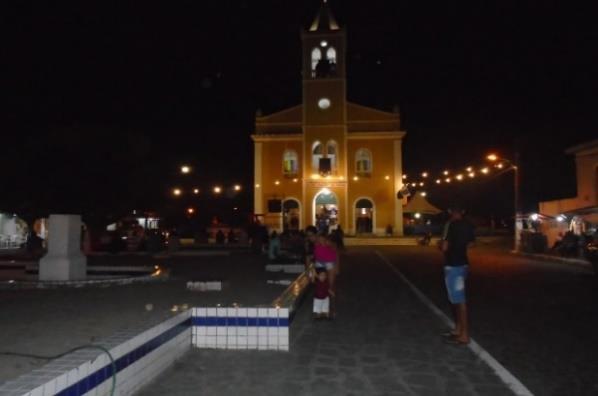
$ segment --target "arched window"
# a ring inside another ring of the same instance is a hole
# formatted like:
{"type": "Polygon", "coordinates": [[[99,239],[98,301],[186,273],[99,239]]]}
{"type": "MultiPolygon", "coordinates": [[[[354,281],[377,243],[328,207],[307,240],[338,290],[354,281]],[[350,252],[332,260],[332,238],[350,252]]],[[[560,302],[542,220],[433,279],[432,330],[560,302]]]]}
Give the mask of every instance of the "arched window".
{"type": "Polygon", "coordinates": [[[315,172],[319,172],[320,159],[324,157],[323,154],[323,150],[322,145],[319,141],[315,141],[312,147],[312,167],[315,172]]]}
{"type": "Polygon", "coordinates": [[[330,140],[327,144],[326,153],[326,157],[330,159],[331,170],[333,173],[336,171],[337,165],[337,158],[338,160],[337,153],[337,143],[334,141],[330,140]]]}
{"type": "Polygon", "coordinates": [[[298,168],[299,170],[298,161],[298,156],[296,151],[292,150],[285,150],[283,157],[283,174],[286,176],[294,176],[298,174],[298,168]]]}
{"type": "Polygon", "coordinates": [[[356,155],[355,170],[357,174],[364,176],[370,175],[372,171],[372,156],[370,150],[363,148],[357,149],[356,155]]]}
{"type": "Polygon", "coordinates": [[[318,63],[322,58],[322,54],[320,49],[318,48],[314,48],[311,53],[311,67],[312,75],[316,75],[315,74],[316,67],[318,63]]]}
{"type": "Polygon", "coordinates": [[[329,62],[331,63],[335,63],[337,62],[336,55],[336,51],[334,47],[329,47],[326,53],[326,57],[329,62]]]}

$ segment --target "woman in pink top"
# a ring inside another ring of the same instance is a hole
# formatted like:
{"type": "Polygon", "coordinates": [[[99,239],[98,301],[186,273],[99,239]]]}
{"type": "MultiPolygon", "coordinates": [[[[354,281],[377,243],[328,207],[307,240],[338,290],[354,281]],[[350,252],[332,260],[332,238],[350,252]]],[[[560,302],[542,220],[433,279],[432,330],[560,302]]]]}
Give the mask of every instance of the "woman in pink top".
{"type": "Polygon", "coordinates": [[[335,278],[336,274],[335,267],[337,260],[337,252],[334,244],[324,234],[319,234],[316,240],[314,251],[314,260],[316,269],[321,268],[325,269],[327,273],[330,285],[330,289],[334,291],[335,278]]]}

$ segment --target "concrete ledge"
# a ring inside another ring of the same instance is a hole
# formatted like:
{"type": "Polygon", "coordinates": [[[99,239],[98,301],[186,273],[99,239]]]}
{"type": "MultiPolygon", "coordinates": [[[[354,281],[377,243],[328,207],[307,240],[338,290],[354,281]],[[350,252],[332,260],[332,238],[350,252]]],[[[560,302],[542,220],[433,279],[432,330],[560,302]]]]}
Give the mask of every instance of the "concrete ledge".
{"type": "Polygon", "coordinates": [[[59,396],[92,394],[99,396],[110,395],[113,384],[113,375],[115,377],[117,395],[132,395],[144,385],[150,382],[158,375],[189,350],[191,346],[191,310],[188,310],[142,332],[134,331],[122,331],[109,338],[58,358],[41,368],[0,385],[0,394],[19,396],[38,396],[55,395],[59,396]],[[98,346],[108,350],[110,355],[98,349],[98,346]],[[113,364],[109,356],[115,360],[113,364]]]}
{"type": "Polygon", "coordinates": [[[223,308],[202,307],[193,309],[192,344],[198,348],[221,349],[242,349],[289,351],[289,310],[285,308],[249,308],[233,307],[223,308]]]}

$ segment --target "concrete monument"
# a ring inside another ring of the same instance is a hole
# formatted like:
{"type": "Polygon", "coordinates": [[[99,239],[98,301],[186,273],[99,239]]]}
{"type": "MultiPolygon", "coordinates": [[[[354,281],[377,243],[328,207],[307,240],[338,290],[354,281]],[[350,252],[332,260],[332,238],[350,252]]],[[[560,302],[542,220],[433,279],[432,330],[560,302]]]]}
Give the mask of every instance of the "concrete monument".
{"type": "Polygon", "coordinates": [[[57,281],[82,280],[86,278],[87,266],[87,261],[81,250],[81,219],[79,215],[50,215],[49,220],[48,245],[48,253],[40,260],[39,269],[39,280],[44,281],[57,281]]]}

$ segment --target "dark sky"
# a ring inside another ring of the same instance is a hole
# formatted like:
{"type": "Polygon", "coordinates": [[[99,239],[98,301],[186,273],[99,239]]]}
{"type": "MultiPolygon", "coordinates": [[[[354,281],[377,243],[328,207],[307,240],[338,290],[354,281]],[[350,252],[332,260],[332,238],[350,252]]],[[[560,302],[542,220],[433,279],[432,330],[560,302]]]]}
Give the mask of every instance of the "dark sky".
{"type": "MultiPolygon", "coordinates": [[[[75,4],[43,2],[32,8],[17,4],[3,10],[0,18],[5,31],[0,51],[7,68],[2,77],[4,131],[0,164],[7,175],[0,198],[0,210],[120,211],[132,207],[161,209],[179,163],[189,162],[196,168],[194,185],[239,182],[251,187],[253,115],[259,107],[266,114],[301,102],[299,29],[310,22],[318,9],[319,0],[226,1],[173,1],[156,6],[146,3],[79,2],[75,4]]],[[[593,19],[594,9],[562,2],[503,1],[472,5],[452,2],[432,3],[408,1],[330,1],[334,14],[348,32],[348,96],[351,101],[388,110],[399,103],[407,136],[404,147],[404,167],[407,173],[461,166],[482,161],[485,153],[496,149],[508,156],[521,152],[524,202],[530,208],[535,201],[574,194],[573,164],[562,152],[569,146],[598,136],[598,113],[595,109],[598,29],[593,19]]],[[[508,199],[510,180],[484,183],[484,202],[491,206],[508,199]]],[[[232,204],[250,206],[251,195],[247,192],[232,204]]],[[[468,194],[464,191],[435,191],[437,195],[468,194]]]]}

